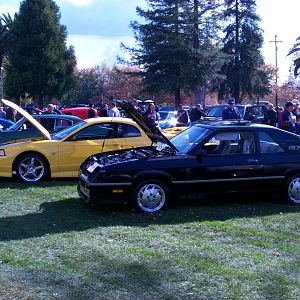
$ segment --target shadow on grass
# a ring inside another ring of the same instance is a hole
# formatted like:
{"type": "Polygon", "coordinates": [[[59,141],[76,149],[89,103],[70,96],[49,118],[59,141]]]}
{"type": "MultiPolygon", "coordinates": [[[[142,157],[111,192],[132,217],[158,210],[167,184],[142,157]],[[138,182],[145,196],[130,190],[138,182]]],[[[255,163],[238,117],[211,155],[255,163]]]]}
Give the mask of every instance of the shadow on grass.
{"type": "Polygon", "coordinates": [[[78,198],[74,198],[58,201],[42,203],[38,212],[17,216],[13,216],[0,218],[0,241],[15,240],[31,238],[43,236],[49,234],[63,233],[71,231],[83,231],[92,228],[114,226],[127,226],[146,227],[150,225],[175,224],[179,224],[188,222],[217,221],[223,221],[234,218],[252,217],[290,213],[295,213],[300,211],[300,206],[290,206],[279,202],[279,199],[271,199],[267,201],[257,198],[249,198],[243,199],[235,197],[219,198],[209,198],[204,201],[177,203],[167,210],[163,212],[155,214],[139,214],[131,210],[126,205],[109,205],[94,207],[87,206],[78,198]]]}
{"type": "Polygon", "coordinates": [[[20,190],[26,190],[26,189],[35,187],[40,188],[47,188],[54,187],[54,188],[58,186],[61,187],[68,186],[73,184],[76,185],[78,181],[78,178],[69,178],[50,180],[44,181],[36,183],[34,183],[20,182],[15,179],[11,179],[11,181],[7,181],[7,179],[0,178],[0,184],[1,188],[15,189],[20,190]]]}

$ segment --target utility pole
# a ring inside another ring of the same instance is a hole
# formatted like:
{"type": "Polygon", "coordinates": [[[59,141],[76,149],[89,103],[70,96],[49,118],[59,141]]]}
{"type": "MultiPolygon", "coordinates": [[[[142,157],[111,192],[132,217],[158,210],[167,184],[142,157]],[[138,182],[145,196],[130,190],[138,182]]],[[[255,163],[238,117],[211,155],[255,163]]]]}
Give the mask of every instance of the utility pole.
{"type": "Polygon", "coordinates": [[[278,41],[277,39],[277,35],[275,35],[275,37],[274,41],[269,41],[273,43],[274,43],[275,47],[275,106],[277,111],[278,103],[278,63],[277,58],[278,50],[278,46],[277,44],[282,42],[284,41],[278,41]]]}
{"type": "Polygon", "coordinates": [[[4,95],[3,94],[3,83],[4,73],[4,69],[1,65],[0,70],[0,102],[2,98],[3,100],[4,95]]]}

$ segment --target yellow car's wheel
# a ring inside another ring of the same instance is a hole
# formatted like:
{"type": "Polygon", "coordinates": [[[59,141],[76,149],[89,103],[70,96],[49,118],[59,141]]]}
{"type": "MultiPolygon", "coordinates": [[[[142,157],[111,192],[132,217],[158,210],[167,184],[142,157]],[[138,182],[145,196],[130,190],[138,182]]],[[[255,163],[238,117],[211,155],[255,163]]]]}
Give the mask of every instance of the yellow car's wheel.
{"type": "Polygon", "coordinates": [[[44,158],[37,154],[33,153],[31,154],[26,154],[20,157],[16,162],[15,166],[16,174],[19,180],[27,182],[37,182],[43,180],[47,176],[48,172],[48,166],[44,158]]]}

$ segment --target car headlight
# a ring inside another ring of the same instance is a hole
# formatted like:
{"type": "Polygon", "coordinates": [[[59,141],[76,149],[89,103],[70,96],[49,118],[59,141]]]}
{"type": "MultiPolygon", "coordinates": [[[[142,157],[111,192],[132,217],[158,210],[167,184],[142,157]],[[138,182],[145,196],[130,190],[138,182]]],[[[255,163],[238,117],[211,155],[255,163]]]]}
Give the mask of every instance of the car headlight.
{"type": "Polygon", "coordinates": [[[5,156],[5,150],[4,149],[0,149],[0,156],[5,156]]]}

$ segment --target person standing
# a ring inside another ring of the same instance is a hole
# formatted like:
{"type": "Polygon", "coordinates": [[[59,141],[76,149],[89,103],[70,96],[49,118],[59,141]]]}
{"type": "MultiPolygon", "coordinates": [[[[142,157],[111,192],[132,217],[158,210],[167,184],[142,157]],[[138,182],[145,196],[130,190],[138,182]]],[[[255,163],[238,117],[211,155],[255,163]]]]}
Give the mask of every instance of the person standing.
{"type": "Polygon", "coordinates": [[[111,117],[120,117],[120,112],[118,108],[117,107],[115,102],[112,102],[111,107],[111,108],[108,112],[108,116],[111,117]]]}
{"type": "Polygon", "coordinates": [[[17,110],[14,109],[10,107],[9,106],[6,112],[6,119],[11,121],[15,123],[17,120],[17,110]]]}
{"type": "Polygon", "coordinates": [[[0,106],[0,118],[5,119],[6,119],[6,112],[4,111],[4,107],[2,106],[0,106]]]}
{"type": "Polygon", "coordinates": [[[295,133],[300,134],[300,113],[299,106],[300,104],[298,100],[297,99],[293,99],[295,100],[292,100],[292,102],[294,106],[292,113],[293,115],[296,120],[295,125],[295,133]]]}
{"type": "Polygon", "coordinates": [[[47,106],[47,109],[42,113],[45,114],[57,114],[55,111],[55,106],[53,104],[49,103],[47,106]]]}
{"type": "Polygon", "coordinates": [[[276,126],[277,114],[272,103],[269,103],[267,106],[266,117],[265,115],[266,120],[265,118],[265,123],[272,126],[276,126]]]}
{"type": "Polygon", "coordinates": [[[184,110],[182,105],[180,104],[176,114],[176,117],[177,121],[176,126],[180,127],[184,127],[187,126],[188,122],[188,113],[184,110]]]}
{"type": "Polygon", "coordinates": [[[106,104],[105,103],[101,109],[100,108],[99,115],[101,117],[108,117],[108,105],[106,104]]]}
{"type": "Polygon", "coordinates": [[[290,101],[288,101],[285,105],[285,109],[280,113],[279,120],[279,128],[289,132],[295,133],[295,124],[296,120],[292,113],[294,106],[292,102],[290,101]]]}
{"type": "Polygon", "coordinates": [[[88,118],[95,118],[96,116],[96,111],[94,107],[94,104],[92,103],[89,104],[88,114],[88,118]]]}
{"type": "Polygon", "coordinates": [[[149,103],[148,108],[146,112],[146,116],[151,123],[157,127],[158,127],[159,121],[159,114],[156,110],[155,105],[153,103],[149,103]]]}
{"type": "MultiPolygon", "coordinates": [[[[49,118],[44,118],[46,119],[41,119],[41,123],[43,127],[45,127],[49,132],[54,131],[55,119],[49,118]]],[[[55,106],[51,103],[47,105],[47,109],[41,114],[58,114],[55,111],[55,106]]]]}
{"type": "Polygon", "coordinates": [[[240,119],[240,113],[238,109],[235,105],[235,99],[233,98],[229,98],[228,101],[228,106],[225,108],[224,109],[222,113],[222,119],[225,120],[229,120],[240,119]]]}

